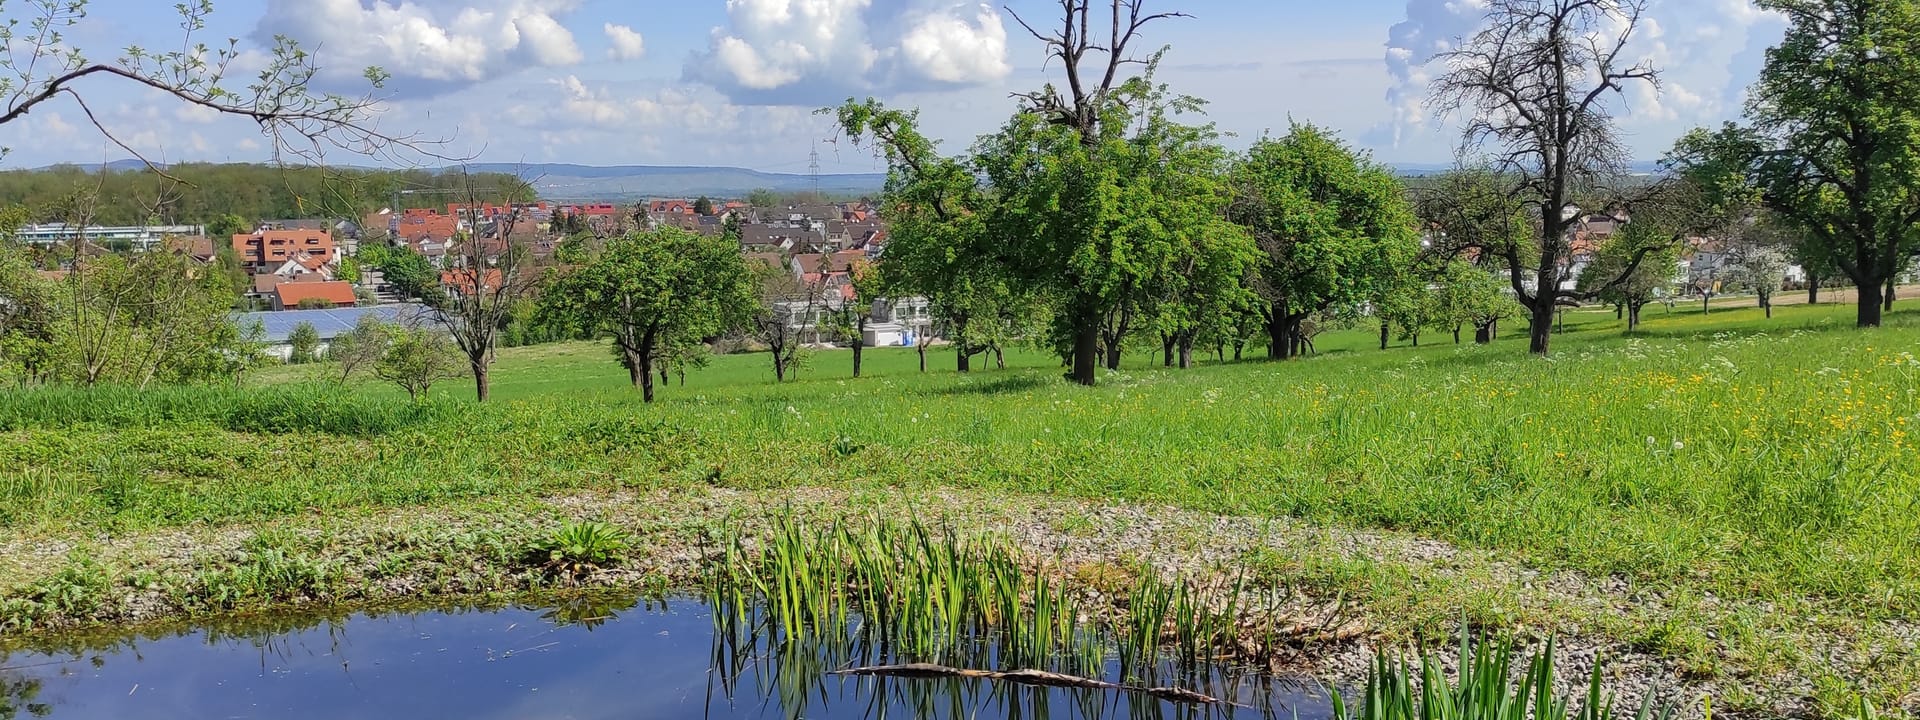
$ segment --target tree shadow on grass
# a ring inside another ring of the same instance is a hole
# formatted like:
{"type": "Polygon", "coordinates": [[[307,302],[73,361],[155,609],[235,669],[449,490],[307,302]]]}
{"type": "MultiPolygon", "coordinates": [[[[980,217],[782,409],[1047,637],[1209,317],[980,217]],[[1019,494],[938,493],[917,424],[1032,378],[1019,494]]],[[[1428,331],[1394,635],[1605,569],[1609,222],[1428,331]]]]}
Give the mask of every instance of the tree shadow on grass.
{"type": "Polygon", "coordinates": [[[1018,375],[1014,375],[984,380],[966,380],[935,391],[928,394],[946,396],[985,395],[993,395],[1017,393],[1041,388],[1053,382],[1047,375],[1038,373],[1025,373],[1018,375]]]}

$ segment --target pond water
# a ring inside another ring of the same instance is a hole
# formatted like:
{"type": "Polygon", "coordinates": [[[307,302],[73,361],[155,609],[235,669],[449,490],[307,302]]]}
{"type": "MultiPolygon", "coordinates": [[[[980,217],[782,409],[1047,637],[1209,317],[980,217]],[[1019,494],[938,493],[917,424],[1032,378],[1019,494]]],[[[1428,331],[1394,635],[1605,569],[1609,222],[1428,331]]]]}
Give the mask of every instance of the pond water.
{"type": "Polygon", "coordinates": [[[1231,717],[1324,718],[1328,713],[1324,692],[1311,686],[1214,668],[1166,681],[1234,702],[1242,707],[1187,705],[1122,691],[1048,688],[981,680],[864,677],[828,674],[849,664],[911,661],[854,641],[853,632],[835,642],[721,641],[708,606],[697,600],[600,599],[556,606],[361,613],[331,616],[231,618],[179,631],[138,636],[66,638],[49,645],[0,651],[0,720],[19,718],[578,718],[1144,718],[1231,717]]]}

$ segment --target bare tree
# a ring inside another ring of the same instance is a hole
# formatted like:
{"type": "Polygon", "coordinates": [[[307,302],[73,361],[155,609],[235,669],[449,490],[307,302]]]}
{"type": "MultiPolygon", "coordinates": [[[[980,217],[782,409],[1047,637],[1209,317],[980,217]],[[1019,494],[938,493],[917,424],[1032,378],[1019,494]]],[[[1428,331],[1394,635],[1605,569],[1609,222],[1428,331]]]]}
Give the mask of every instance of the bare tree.
{"type": "Polygon", "coordinates": [[[817,341],[820,331],[820,313],[826,307],[823,301],[825,273],[820,273],[821,281],[809,282],[783,268],[764,266],[760,271],[761,306],[751,322],[751,329],[755,338],[769,347],[777,382],[783,382],[801,364],[802,352],[809,336],[817,341]]]}
{"type": "MultiPolygon", "coordinates": [[[[221,114],[251,119],[272,142],[277,157],[284,153],[317,162],[330,147],[358,155],[443,157],[428,149],[444,142],[383,131],[374,120],[381,102],[371,94],[355,96],[313,92],[310,87],[320,68],[313,55],[285,36],[276,37],[265,63],[244,88],[231,88],[228,74],[232,64],[242,54],[233,38],[211,47],[198,39],[212,12],[211,0],[188,0],[177,5],[182,32],[178,50],[155,51],[136,46],[125,48],[115,64],[94,62],[63,33],[86,15],[88,0],[25,0],[23,12],[0,14],[0,39],[6,43],[0,58],[0,126],[19,120],[44,103],[63,97],[75,102],[89,123],[112,143],[142,161],[155,173],[166,174],[99,119],[81,91],[84,81],[108,77],[157,90],[184,102],[221,114]]],[[[389,75],[378,67],[369,67],[363,72],[371,88],[378,89],[389,75]]]]}
{"type": "MultiPolygon", "coordinates": [[[[1120,75],[1125,65],[1146,65],[1149,61],[1132,55],[1129,48],[1144,26],[1158,20],[1189,16],[1181,11],[1146,13],[1144,0],[1111,0],[1103,4],[1110,11],[1104,21],[1097,21],[1095,0],[1058,0],[1062,19],[1057,31],[1041,32],[1009,7],[1005,8],[1025,30],[1045,45],[1048,61],[1058,60],[1065,75],[1065,89],[1051,86],[1040,92],[1014,94],[1026,104],[1027,110],[1045,117],[1049,123],[1073,129],[1088,149],[1099,143],[1118,91],[1127,80],[1120,75]]],[[[1084,385],[1095,385],[1105,314],[1098,297],[1076,278],[1064,278],[1066,287],[1083,288],[1068,299],[1068,322],[1072,340],[1071,381],[1084,385]]],[[[1076,208],[1061,208],[1066,213],[1078,212],[1076,208]]]]}
{"type": "Polygon", "coordinates": [[[489,373],[500,335],[510,319],[517,302],[530,295],[538,278],[528,246],[515,232],[523,216],[523,210],[511,197],[490,217],[481,217],[480,191],[474,188],[469,177],[467,206],[471,228],[448,252],[449,267],[442,274],[442,289],[428,300],[463,355],[467,358],[478,401],[487,401],[490,393],[489,373]]]}
{"type": "MultiPolygon", "coordinates": [[[[1518,299],[1532,315],[1530,351],[1546,354],[1556,308],[1592,295],[1563,287],[1570,278],[1571,231],[1582,221],[1583,205],[1608,205],[1609,184],[1622,174],[1624,151],[1616,138],[1610,104],[1619,101],[1631,82],[1659,86],[1658,71],[1646,62],[1630,62],[1625,48],[1642,21],[1646,0],[1488,0],[1484,29],[1463,40],[1457,49],[1437,56],[1448,68],[1432,85],[1430,101],[1441,115],[1463,118],[1462,156],[1486,155],[1508,198],[1535,214],[1537,255],[1529,259],[1515,246],[1484,249],[1501,254],[1518,299]]],[[[1642,251],[1624,270],[1630,274],[1645,255],[1642,251]]]]}

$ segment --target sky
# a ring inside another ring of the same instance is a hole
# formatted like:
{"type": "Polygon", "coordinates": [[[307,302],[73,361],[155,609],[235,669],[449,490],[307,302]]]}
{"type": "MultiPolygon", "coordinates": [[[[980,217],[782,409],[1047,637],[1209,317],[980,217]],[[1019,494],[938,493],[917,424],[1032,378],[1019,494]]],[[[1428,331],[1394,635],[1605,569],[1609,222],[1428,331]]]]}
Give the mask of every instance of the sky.
{"type": "MultiPolygon", "coordinates": [[[[437,154],[486,162],[735,166],[805,174],[816,150],[823,173],[882,171],[871,150],[838,138],[830,120],[813,112],[856,96],[919,109],[924,130],[957,153],[1017,110],[1010,93],[1034,90],[1064,75],[1013,15],[1043,27],[1057,21],[1058,0],[1007,0],[1006,6],[951,0],[215,0],[215,11],[197,37],[214,46],[234,38],[240,51],[224,86],[243,90],[279,35],[295,40],[316,59],[318,90],[380,98],[379,128],[435,141],[437,154]],[[391,78],[374,90],[362,74],[377,65],[391,78]]],[[[1139,49],[1167,48],[1160,77],[1176,92],[1205,99],[1207,116],[1239,146],[1300,121],[1322,125],[1384,162],[1445,163],[1455,156],[1458,120],[1433,116],[1424,103],[1433,56],[1478,27],[1487,0],[1149,0],[1148,6],[1192,15],[1147,26],[1139,49]]],[[[1785,23],[1746,0],[1654,0],[1630,51],[1662,70],[1661,85],[1632,87],[1615,111],[1636,159],[1655,159],[1686,129],[1734,118],[1769,46],[1780,38],[1785,23]]],[[[270,144],[249,121],[219,116],[112,77],[95,76],[76,86],[99,122],[122,141],[156,162],[271,160],[270,144]]],[[[126,158],[90,122],[79,104],[63,96],[0,128],[3,168],[126,158]]],[[[95,62],[113,62],[127,46],[178,48],[184,34],[170,1],[91,0],[87,17],[66,32],[66,42],[95,62]]],[[[326,161],[347,164],[389,164],[334,152],[326,161]]]]}

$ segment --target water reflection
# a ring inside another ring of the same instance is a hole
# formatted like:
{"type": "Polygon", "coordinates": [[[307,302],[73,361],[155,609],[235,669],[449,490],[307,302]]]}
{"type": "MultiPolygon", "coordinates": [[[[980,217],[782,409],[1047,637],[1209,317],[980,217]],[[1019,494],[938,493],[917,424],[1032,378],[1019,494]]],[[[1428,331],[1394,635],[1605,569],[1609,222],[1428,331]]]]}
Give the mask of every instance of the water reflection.
{"type": "MultiPolygon", "coordinates": [[[[1215,706],[1178,704],[1134,693],[1015,685],[969,678],[856,677],[832,673],[849,667],[915,661],[871,640],[856,621],[839,633],[814,633],[800,639],[743,631],[716,632],[712,612],[700,601],[580,597],[540,607],[469,608],[358,614],[228,618],[195,627],[130,636],[76,636],[0,653],[0,718],[226,718],[451,717],[474,718],[896,718],[931,717],[1084,718],[1325,717],[1324,694],[1263,675],[1226,668],[1175,673],[1171,664],[1144,671],[1152,684],[1178,685],[1235,703],[1215,706]]],[[[942,659],[956,666],[996,668],[992,638],[980,638],[969,652],[942,659]]]]}

